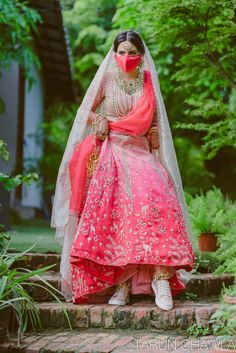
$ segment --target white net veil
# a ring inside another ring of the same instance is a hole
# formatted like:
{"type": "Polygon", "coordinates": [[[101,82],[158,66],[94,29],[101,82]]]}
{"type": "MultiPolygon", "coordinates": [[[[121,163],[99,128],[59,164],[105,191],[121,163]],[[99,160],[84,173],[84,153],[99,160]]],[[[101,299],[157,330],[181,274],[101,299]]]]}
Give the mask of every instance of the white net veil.
{"type": "MultiPolygon", "coordinates": [[[[77,111],[58,172],[52,210],[51,222],[50,226],[56,228],[55,237],[56,241],[62,245],[62,250],[60,267],[60,271],[62,278],[61,291],[67,301],[72,301],[70,261],[70,250],[74,240],[77,221],[77,216],[69,212],[69,205],[71,190],[68,164],[75,148],[86,137],[91,133],[91,126],[87,122],[90,111],[97,95],[100,84],[106,72],[111,69],[115,68],[116,64],[112,45],[97,71],[77,111]]],[[[158,118],[160,147],[159,150],[160,161],[168,173],[171,179],[179,201],[183,214],[189,239],[192,240],[192,230],[188,212],[180,174],[171,132],[165,107],[162,96],[157,72],[151,55],[143,39],[142,39],[145,50],[143,57],[143,68],[150,71],[155,94],[157,110],[159,110],[158,118]]],[[[182,268],[179,273],[186,284],[189,280],[191,275],[182,268]]],[[[103,104],[101,103],[96,111],[103,112],[103,104]]]]}

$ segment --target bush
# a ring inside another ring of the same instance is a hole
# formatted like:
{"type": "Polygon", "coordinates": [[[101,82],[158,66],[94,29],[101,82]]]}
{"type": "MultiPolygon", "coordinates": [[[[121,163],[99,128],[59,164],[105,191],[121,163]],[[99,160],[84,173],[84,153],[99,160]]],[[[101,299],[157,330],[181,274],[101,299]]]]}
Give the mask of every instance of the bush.
{"type": "Polygon", "coordinates": [[[189,205],[189,212],[192,224],[195,237],[198,238],[201,233],[217,233],[218,235],[222,235],[226,233],[232,226],[235,221],[236,205],[230,200],[226,198],[223,194],[220,189],[213,185],[212,189],[207,191],[204,196],[203,192],[190,200],[189,205]]]}

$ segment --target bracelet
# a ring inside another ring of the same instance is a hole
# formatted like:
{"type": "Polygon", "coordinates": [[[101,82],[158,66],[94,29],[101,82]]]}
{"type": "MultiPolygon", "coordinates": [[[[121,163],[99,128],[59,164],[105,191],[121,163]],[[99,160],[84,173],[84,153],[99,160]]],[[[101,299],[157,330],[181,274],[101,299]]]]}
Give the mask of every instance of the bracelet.
{"type": "Polygon", "coordinates": [[[160,144],[157,145],[159,146],[155,148],[150,148],[154,151],[156,151],[160,149],[160,144]]]}
{"type": "Polygon", "coordinates": [[[153,126],[149,129],[148,133],[149,135],[153,133],[157,133],[159,130],[157,126],[153,126]]]}
{"type": "Polygon", "coordinates": [[[93,116],[92,123],[93,130],[94,134],[96,129],[95,128],[95,127],[99,122],[100,121],[106,117],[105,114],[96,114],[94,118],[93,116]]]}
{"type": "Polygon", "coordinates": [[[106,114],[102,113],[97,113],[99,114],[96,114],[94,118],[92,120],[92,132],[94,136],[94,140],[95,139],[97,134],[96,127],[99,122],[104,119],[106,119],[106,114]]]}
{"type": "Polygon", "coordinates": [[[94,121],[95,119],[95,124],[96,124],[102,120],[106,118],[106,114],[100,114],[100,113],[96,115],[94,121]]]}
{"type": "Polygon", "coordinates": [[[100,121],[105,118],[106,118],[106,115],[104,114],[97,114],[93,117],[92,121],[92,125],[97,125],[99,121],[100,121]]]}

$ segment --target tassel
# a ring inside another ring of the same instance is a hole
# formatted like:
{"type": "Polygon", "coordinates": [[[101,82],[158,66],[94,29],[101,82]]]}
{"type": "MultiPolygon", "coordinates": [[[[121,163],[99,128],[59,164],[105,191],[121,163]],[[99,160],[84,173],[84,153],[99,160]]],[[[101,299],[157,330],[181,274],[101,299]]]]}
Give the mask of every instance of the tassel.
{"type": "Polygon", "coordinates": [[[92,176],[95,170],[99,159],[100,149],[101,146],[100,146],[97,144],[96,127],[95,127],[100,120],[106,117],[105,116],[104,114],[97,114],[93,120],[92,119],[92,124],[94,140],[93,141],[94,145],[94,149],[88,158],[87,165],[87,172],[88,176],[92,176]]]}
{"type": "Polygon", "coordinates": [[[87,172],[88,176],[92,176],[92,175],[94,172],[96,168],[99,158],[99,147],[97,146],[96,145],[94,150],[90,155],[87,162],[87,172]]]}

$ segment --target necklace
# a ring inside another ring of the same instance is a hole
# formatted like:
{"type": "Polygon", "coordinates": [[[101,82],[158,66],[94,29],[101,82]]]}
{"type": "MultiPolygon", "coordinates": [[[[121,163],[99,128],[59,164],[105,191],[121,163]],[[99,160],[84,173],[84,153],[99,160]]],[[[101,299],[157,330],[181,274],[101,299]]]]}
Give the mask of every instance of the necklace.
{"type": "Polygon", "coordinates": [[[117,69],[114,75],[115,80],[122,90],[123,89],[127,94],[131,95],[133,94],[143,86],[144,74],[143,70],[140,70],[138,66],[138,73],[137,77],[133,83],[126,81],[128,80],[123,79],[120,68],[117,68],[117,69]]]}
{"type": "Polygon", "coordinates": [[[144,75],[144,71],[138,71],[138,75],[136,79],[136,83],[135,86],[128,85],[127,81],[123,80],[121,74],[117,71],[115,71],[112,76],[112,83],[113,81],[112,88],[113,86],[112,93],[112,101],[114,116],[121,117],[127,114],[132,108],[135,103],[135,101],[139,98],[143,91],[144,75]],[[131,90],[132,94],[129,94],[131,90]],[[132,87],[132,89],[129,88],[132,87]]]}

